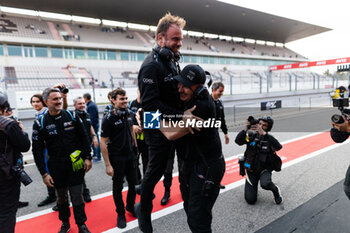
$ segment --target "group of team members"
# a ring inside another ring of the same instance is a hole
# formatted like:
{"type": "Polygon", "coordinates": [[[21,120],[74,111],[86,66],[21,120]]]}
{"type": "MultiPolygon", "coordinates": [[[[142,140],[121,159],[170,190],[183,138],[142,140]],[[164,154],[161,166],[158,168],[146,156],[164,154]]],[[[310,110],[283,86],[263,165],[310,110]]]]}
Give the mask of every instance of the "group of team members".
{"type": "MultiPolygon", "coordinates": [[[[223,83],[213,83],[211,96],[205,85],[209,78],[210,74],[197,65],[187,65],[181,72],[178,62],[180,58],[179,50],[182,44],[182,30],[185,25],[185,19],[168,13],[159,20],[156,32],[156,45],[141,66],[138,79],[140,98],[128,107],[128,98],[125,90],[118,88],[109,93],[108,97],[111,103],[105,111],[101,127],[100,147],[106,168],[106,174],[112,177],[113,185],[113,194],[117,215],[117,227],[126,228],[126,210],[139,219],[139,227],[142,232],[153,232],[151,217],[154,195],[154,187],[166,172],[170,161],[174,160],[175,150],[178,160],[180,188],[189,227],[192,232],[211,232],[212,209],[222,187],[221,182],[225,172],[225,162],[217,126],[205,127],[177,127],[167,128],[163,125],[158,129],[143,129],[142,114],[137,118],[134,112],[160,112],[163,121],[200,121],[215,120],[221,122],[221,128],[225,136],[225,144],[230,143],[224,117],[223,105],[220,100],[224,90],[223,83]],[[141,179],[138,170],[138,156],[141,151],[143,162],[143,177],[139,188],[141,197],[140,202],[135,205],[136,185],[141,179]],[[125,206],[122,197],[124,176],[128,184],[128,192],[125,206]]],[[[85,202],[91,201],[89,195],[84,194],[84,176],[92,167],[91,149],[99,146],[98,136],[85,109],[85,101],[80,97],[74,100],[75,111],[65,110],[67,106],[66,98],[61,86],[44,89],[43,94],[32,97],[31,104],[37,98],[48,107],[43,110],[39,109],[33,126],[32,149],[36,164],[46,186],[55,189],[59,218],[62,222],[60,233],[68,232],[70,228],[69,219],[70,215],[68,193],[72,202],[74,217],[80,233],[90,232],[86,225],[85,202]]],[[[246,145],[250,156],[259,154],[258,140],[269,142],[263,156],[256,156],[256,162],[259,166],[246,167],[247,175],[245,198],[249,204],[253,204],[257,197],[257,185],[260,178],[262,187],[272,191],[277,205],[282,202],[279,188],[271,181],[270,155],[282,147],[274,137],[268,134],[273,124],[272,118],[260,118],[258,124],[253,126],[247,121],[246,128],[236,137],[236,144],[246,145]],[[246,136],[249,127],[256,131],[256,137],[252,141],[246,136]]],[[[170,197],[170,187],[166,186],[165,193],[161,203],[166,204],[170,197]]]]}
{"type": "MultiPolygon", "coordinates": [[[[175,147],[179,166],[179,176],[180,188],[189,227],[192,232],[211,232],[212,209],[220,191],[221,181],[225,172],[225,163],[217,127],[198,128],[184,127],[167,127],[163,126],[159,129],[143,129],[146,143],[148,147],[148,162],[147,169],[141,184],[141,201],[135,205],[135,211],[138,219],[139,227],[142,232],[153,232],[151,218],[153,194],[155,186],[166,170],[168,160],[171,154],[171,150],[175,147]]],[[[183,18],[168,13],[159,20],[155,34],[157,45],[145,59],[139,71],[138,81],[141,97],[141,105],[144,112],[161,112],[162,122],[173,121],[204,121],[215,119],[221,122],[222,129],[225,135],[225,143],[230,143],[224,118],[222,102],[218,100],[223,92],[223,85],[219,83],[213,84],[213,91],[211,97],[205,85],[210,86],[210,80],[207,84],[210,74],[197,65],[187,65],[181,72],[178,63],[181,57],[179,51],[182,45],[182,30],[186,23],[183,18]]],[[[250,167],[243,168],[248,171],[245,193],[246,200],[250,204],[254,204],[257,197],[257,187],[259,179],[263,180],[262,188],[270,190],[274,193],[275,201],[279,205],[282,201],[279,188],[271,181],[271,173],[273,169],[270,165],[272,155],[282,147],[274,137],[268,134],[273,124],[272,118],[259,118],[258,124],[252,125],[247,121],[246,127],[235,140],[238,145],[247,145],[247,149],[250,153],[250,158],[255,157],[256,163],[250,167]],[[256,136],[251,141],[246,135],[249,127],[254,131],[256,136]],[[260,141],[266,142],[263,156],[260,156],[260,141]]]]}

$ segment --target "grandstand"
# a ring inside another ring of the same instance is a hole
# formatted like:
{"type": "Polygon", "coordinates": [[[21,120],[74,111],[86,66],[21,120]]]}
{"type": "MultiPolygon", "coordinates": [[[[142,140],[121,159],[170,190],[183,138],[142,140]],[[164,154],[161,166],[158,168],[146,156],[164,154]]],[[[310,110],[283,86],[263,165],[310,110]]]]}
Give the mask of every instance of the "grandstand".
{"type": "MultiPolygon", "coordinates": [[[[215,15],[215,20],[209,21],[198,17],[198,13],[186,11],[202,1],[196,0],[189,2],[180,0],[179,6],[173,9],[169,9],[165,0],[161,3],[157,2],[155,6],[149,6],[141,11],[137,6],[144,4],[134,1],[120,1],[101,6],[103,18],[95,13],[95,2],[79,0],[75,5],[82,5],[86,6],[84,11],[73,6],[68,1],[64,0],[59,4],[48,5],[43,1],[19,1],[2,1],[3,6],[12,6],[35,10],[66,14],[74,12],[78,15],[99,18],[98,23],[80,22],[72,19],[62,19],[42,16],[38,14],[25,15],[1,9],[0,26],[0,60],[2,65],[0,74],[5,88],[18,91],[31,90],[38,90],[63,80],[70,89],[82,89],[91,88],[92,83],[97,88],[108,88],[120,86],[127,87],[137,87],[137,72],[143,60],[155,43],[153,28],[148,26],[144,29],[136,29],[127,23],[115,26],[105,23],[104,19],[152,25],[156,25],[159,15],[163,15],[166,11],[170,10],[186,18],[187,24],[183,42],[181,66],[191,63],[198,63],[213,74],[214,80],[219,80],[229,85],[241,85],[248,82],[252,82],[253,91],[258,91],[255,84],[269,80],[268,67],[274,65],[307,61],[304,56],[285,47],[283,43],[326,31],[329,29],[244,8],[215,1],[208,1],[212,9],[206,9],[208,17],[215,15]],[[265,25],[261,23],[270,21],[272,16],[275,21],[273,25],[265,25]],[[141,18],[147,11],[152,12],[151,17],[141,18]],[[246,12],[245,20],[241,20],[241,12],[246,12]],[[59,6],[69,6],[69,12],[59,6]],[[218,10],[223,11],[222,15],[217,15],[218,10]],[[237,14],[228,14],[227,9],[231,12],[237,14]],[[110,8],[115,9],[111,15],[110,8]],[[265,33],[269,30],[275,33],[265,33]]],[[[239,93],[242,89],[231,88],[226,94],[239,93]]],[[[290,75],[297,79],[303,80],[301,76],[291,72],[284,76],[290,75]]]]}

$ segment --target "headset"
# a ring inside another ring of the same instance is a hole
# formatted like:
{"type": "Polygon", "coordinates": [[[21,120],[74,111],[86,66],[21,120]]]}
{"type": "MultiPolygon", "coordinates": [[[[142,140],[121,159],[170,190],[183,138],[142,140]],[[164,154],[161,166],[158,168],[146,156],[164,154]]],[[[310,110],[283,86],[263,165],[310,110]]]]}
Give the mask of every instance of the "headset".
{"type": "Polygon", "coordinates": [[[164,61],[169,62],[172,60],[175,60],[173,61],[177,62],[180,60],[181,56],[180,52],[177,53],[179,54],[175,54],[170,48],[166,47],[155,46],[157,47],[153,48],[153,52],[154,50],[158,56],[161,57],[164,61]]]}
{"type": "Polygon", "coordinates": [[[128,118],[132,112],[131,110],[127,108],[123,109],[120,109],[114,108],[114,112],[117,117],[122,120],[124,120],[128,118]]]}

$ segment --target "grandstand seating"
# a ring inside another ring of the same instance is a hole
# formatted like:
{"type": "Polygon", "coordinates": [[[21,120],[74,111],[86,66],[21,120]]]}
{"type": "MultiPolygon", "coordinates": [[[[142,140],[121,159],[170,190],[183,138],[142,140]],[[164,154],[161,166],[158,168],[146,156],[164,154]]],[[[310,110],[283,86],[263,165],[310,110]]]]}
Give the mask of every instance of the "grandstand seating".
{"type": "MultiPolygon", "coordinates": [[[[139,31],[122,28],[72,23],[56,22],[52,20],[42,19],[38,17],[26,18],[15,16],[1,16],[0,26],[6,27],[2,31],[0,27],[0,35],[19,37],[27,37],[54,40],[62,40],[62,39],[75,41],[115,45],[122,45],[140,47],[152,47],[154,43],[154,32],[139,31]]],[[[215,39],[201,38],[189,36],[185,36],[183,43],[183,50],[203,51],[207,53],[225,53],[242,54],[260,56],[271,56],[293,58],[302,58],[302,56],[286,48],[272,46],[253,44],[242,42],[237,42],[215,39]]]]}
{"type": "Polygon", "coordinates": [[[16,30],[5,31],[7,30],[0,30],[0,36],[26,37],[34,38],[47,39],[53,39],[53,37],[48,26],[46,21],[30,18],[25,18],[10,16],[5,16],[0,18],[0,26],[3,28],[14,29],[16,30]]]}

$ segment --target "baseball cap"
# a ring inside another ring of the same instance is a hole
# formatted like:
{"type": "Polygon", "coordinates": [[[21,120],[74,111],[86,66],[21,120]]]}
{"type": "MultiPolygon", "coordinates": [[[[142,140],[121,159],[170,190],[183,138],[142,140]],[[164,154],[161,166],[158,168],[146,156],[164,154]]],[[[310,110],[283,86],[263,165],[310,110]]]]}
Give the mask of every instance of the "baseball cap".
{"type": "Polygon", "coordinates": [[[204,84],[206,80],[206,74],[204,70],[198,65],[193,65],[191,64],[184,67],[184,69],[180,72],[181,73],[173,78],[178,81],[184,85],[184,86],[188,87],[192,86],[196,84],[204,84]]]}

